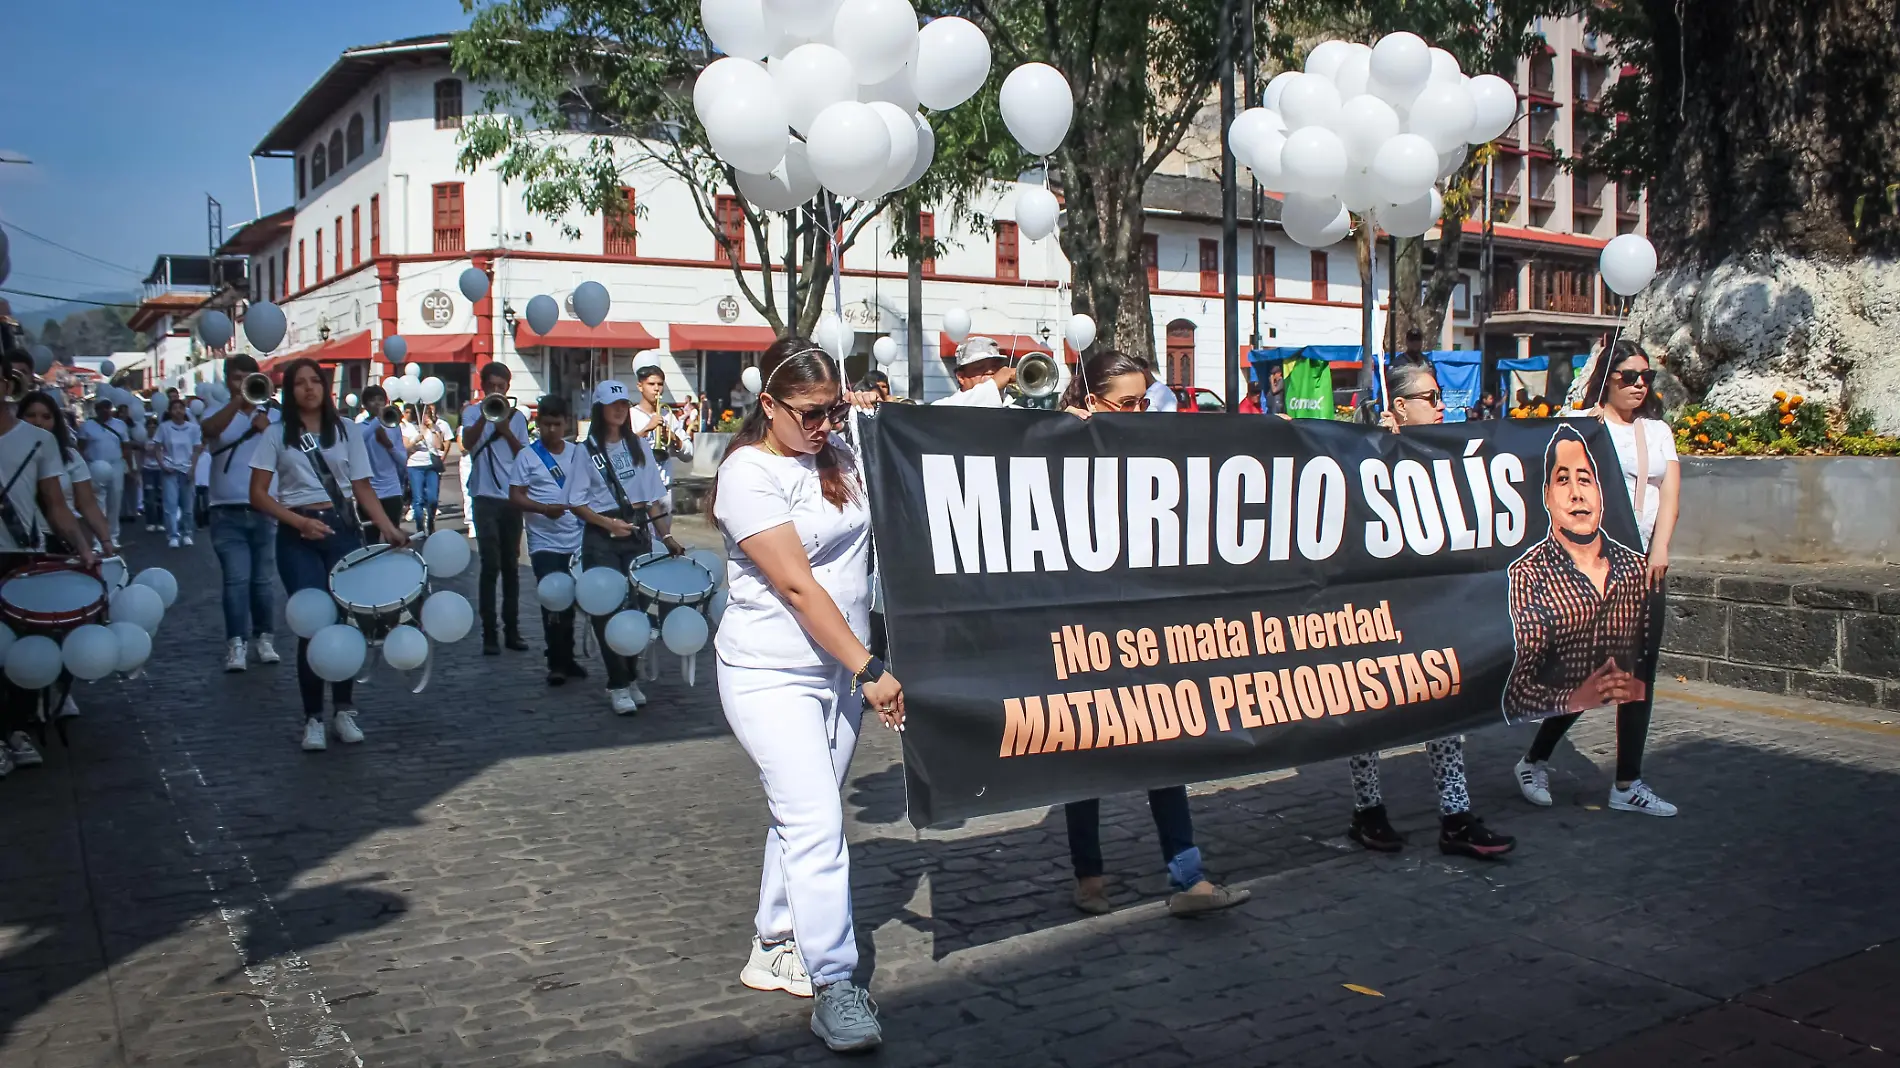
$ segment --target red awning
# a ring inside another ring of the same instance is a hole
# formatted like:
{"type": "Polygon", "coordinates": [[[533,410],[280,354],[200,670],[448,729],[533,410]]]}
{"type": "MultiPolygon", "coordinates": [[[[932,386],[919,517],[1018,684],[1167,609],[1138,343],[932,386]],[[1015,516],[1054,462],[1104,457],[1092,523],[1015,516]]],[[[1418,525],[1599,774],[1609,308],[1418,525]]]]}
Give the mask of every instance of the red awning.
{"type": "Polygon", "coordinates": [[[770,327],[685,324],[674,323],[670,327],[670,349],[675,352],[688,351],[739,351],[762,352],[778,339],[775,333],[770,327]]]}
{"type": "MultiPolygon", "coordinates": [[[[1015,360],[1031,353],[1042,353],[1054,355],[1051,344],[1033,336],[1017,334],[983,334],[972,332],[970,338],[983,337],[996,342],[1003,356],[1015,360]]],[[[951,340],[947,334],[939,333],[941,355],[945,358],[954,358],[959,345],[951,340]]],[[[1064,359],[1073,365],[1078,357],[1074,350],[1064,343],[1064,359]]]]}
{"type": "Polygon", "coordinates": [[[272,356],[260,362],[260,370],[275,377],[280,374],[284,365],[293,360],[305,358],[313,359],[324,365],[333,366],[346,361],[370,359],[372,354],[371,331],[364,330],[290,352],[272,356]]]}
{"type": "Polygon", "coordinates": [[[535,333],[524,318],[516,321],[515,340],[518,347],[548,345],[556,347],[646,350],[658,348],[661,343],[639,323],[631,321],[608,321],[591,328],[577,320],[560,319],[550,334],[544,336],[535,333]]]}
{"type": "Polygon", "coordinates": [[[402,363],[414,362],[425,363],[475,363],[474,344],[477,335],[465,333],[461,334],[420,334],[402,335],[409,348],[402,363]]]}

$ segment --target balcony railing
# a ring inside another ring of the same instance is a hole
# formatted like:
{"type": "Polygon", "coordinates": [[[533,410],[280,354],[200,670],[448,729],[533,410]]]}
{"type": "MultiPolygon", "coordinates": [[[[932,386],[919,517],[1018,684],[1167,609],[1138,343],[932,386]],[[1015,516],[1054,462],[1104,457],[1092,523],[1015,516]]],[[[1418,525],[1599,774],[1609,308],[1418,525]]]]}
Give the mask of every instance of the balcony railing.
{"type": "Polygon", "coordinates": [[[1592,290],[1596,284],[1595,272],[1585,269],[1571,270],[1533,270],[1531,278],[1531,310],[1570,314],[1593,314],[1595,310],[1592,290]]]}

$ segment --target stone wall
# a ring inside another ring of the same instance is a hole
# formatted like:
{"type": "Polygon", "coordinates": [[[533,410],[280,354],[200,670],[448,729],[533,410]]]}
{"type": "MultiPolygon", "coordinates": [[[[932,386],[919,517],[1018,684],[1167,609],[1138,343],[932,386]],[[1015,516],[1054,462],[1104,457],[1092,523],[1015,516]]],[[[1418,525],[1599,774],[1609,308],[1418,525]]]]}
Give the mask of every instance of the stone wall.
{"type": "Polygon", "coordinates": [[[1679,567],[1672,571],[1660,677],[1674,676],[1766,692],[1900,710],[1900,590],[1859,575],[1833,577],[1816,568],[1814,574],[1773,576],[1712,572],[1679,567]]]}
{"type": "Polygon", "coordinates": [[[1900,562],[1900,459],[1842,457],[1747,458],[1684,457],[1680,519],[1670,549],[1674,558],[1710,560],[1756,560],[1783,563],[1858,565],[1900,562]]]}

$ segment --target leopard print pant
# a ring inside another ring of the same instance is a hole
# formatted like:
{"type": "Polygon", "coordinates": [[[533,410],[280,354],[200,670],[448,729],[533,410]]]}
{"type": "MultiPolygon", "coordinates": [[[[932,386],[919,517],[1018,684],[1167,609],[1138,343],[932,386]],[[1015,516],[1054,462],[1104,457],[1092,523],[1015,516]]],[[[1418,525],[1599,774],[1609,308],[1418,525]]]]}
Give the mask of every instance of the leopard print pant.
{"type": "MultiPolygon", "coordinates": [[[[1451,815],[1468,811],[1470,806],[1465,773],[1463,741],[1461,735],[1429,741],[1425,749],[1430,760],[1442,815],[1451,815]]],[[[1349,757],[1349,766],[1355,797],[1355,811],[1362,811],[1383,804],[1380,781],[1378,753],[1370,752],[1349,757]]]]}

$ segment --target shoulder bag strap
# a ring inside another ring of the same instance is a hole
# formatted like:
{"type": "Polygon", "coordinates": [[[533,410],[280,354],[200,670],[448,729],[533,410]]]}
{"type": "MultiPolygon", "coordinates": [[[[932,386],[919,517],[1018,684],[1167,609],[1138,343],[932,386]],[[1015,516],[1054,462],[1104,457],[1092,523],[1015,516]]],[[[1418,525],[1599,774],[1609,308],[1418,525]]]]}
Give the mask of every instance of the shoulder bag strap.
{"type": "Polygon", "coordinates": [[[1636,481],[1632,501],[1633,510],[1640,526],[1647,490],[1647,479],[1649,459],[1642,418],[1632,420],[1636,457],[1636,481]]]}
{"type": "MultiPolygon", "coordinates": [[[[624,520],[628,522],[640,522],[644,520],[644,513],[636,520],[632,506],[605,450],[590,437],[582,440],[582,444],[596,469],[603,477],[610,489],[624,520]]],[[[630,443],[623,437],[623,445],[631,449],[630,443]]]]}
{"type": "Polygon", "coordinates": [[[29,529],[11,501],[11,490],[33,463],[42,443],[36,442],[21,465],[0,489],[0,523],[4,523],[8,532],[19,549],[26,550],[37,544],[37,524],[33,529],[29,529]]]}
{"type": "MultiPolygon", "coordinates": [[[[322,453],[321,442],[317,435],[305,431],[301,439],[300,448],[321,482],[338,514],[346,522],[355,522],[355,514],[343,492],[333,471],[322,453]]],[[[344,424],[338,423],[338,442],[347,444],[347,431],[344,424]]]]}
{"type": "Polygon", "coordinates": [[[555,481],[557,488],[565,489],[566,476],[542,441],[537,440],[530,444],[530,448],[540,458],[551,476],[555,481]]]}

